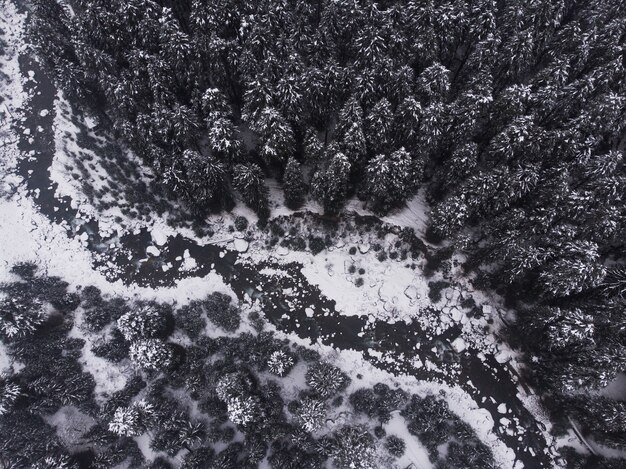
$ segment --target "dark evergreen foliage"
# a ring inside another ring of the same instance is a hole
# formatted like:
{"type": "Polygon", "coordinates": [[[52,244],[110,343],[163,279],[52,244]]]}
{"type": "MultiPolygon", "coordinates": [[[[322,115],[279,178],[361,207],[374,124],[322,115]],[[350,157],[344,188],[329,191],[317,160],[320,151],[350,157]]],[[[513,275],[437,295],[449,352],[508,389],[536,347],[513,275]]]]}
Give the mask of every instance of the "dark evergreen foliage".
{"type": "MultiPolygon", "coordinates": [[[[348,196],[358,194],[375,212],[384,213],[403,204],[422,183],[432,210],[428,238],[433,241],[447,239],[466,252],[468,270],[478,270],[476,284],[506,291],[509,302],[523,310],[510,331],[529,358],[529,377],[541,392],[554,393],[566,404],[569,396],[603,387],[624,370],[624,309],[626,242],[626,166],[623,159],[626,123],[626,76],[624,59],[626,10],[624,1],[493,0],[424,2],[321,0],[312,5],[301,1],[218,1],[70,0],[63,2],[33,0],[30,30],[41,57],[71,101],[87,106],[156,171],[158,182],[200,215],[233,207],[233,189],[265,222],[270,209],[264,178],[273,171],[282,174],[287,202],[297,207],[303,193],[298,160],[309,166],[311,195],[331,217],[339,214],[348,196]],[[479,270],[488,265],[488,278],[479,270]]],[[[0,304],[0,335],[9,342],[35,333],[46,320],[43,299],[61,312],[77,307],[77,296],[68,295],[58,278],[45,285],[36,279],[34,267],[22,264],[13,271],[23,278],[0,304]]],[[[97,289],[82,291],[89,326],[98,331],[117,318],[117,310],[104,303],[97,289]]],[[[226,330],[235,331],[239,316],[215,302],[205,307],[210,320],[226,330]]],[[[451,445],[453,460],[467,448],[451,445]]],[[[303,248],[304,238],[294,236],[294,248],[303,248]]],[[[439,299],[438,284],[433,282],[432,299],[439,299]]],[[[387,260],[388,252],[380,250],[379,260],[387,260]]]]}

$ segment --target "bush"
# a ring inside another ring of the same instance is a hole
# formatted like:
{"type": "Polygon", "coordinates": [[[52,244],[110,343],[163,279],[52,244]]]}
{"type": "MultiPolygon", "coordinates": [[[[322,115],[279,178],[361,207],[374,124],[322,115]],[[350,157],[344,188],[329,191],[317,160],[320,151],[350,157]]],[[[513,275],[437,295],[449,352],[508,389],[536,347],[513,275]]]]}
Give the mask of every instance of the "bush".
{"type": "Polygon", "coordinates": [[[209,295],[202,303],[202,304],[210,321],[227,332],[234,332],[239,328],[241,320],[240,316],[241,312],[236,306],[232,305],[230,296],[216,292],[209,295]]]}
{"type": "Polygon", "coordinates": [[[113,321],[118,319],[129,312],[129,308],[125,301],[121,298],[115,298],[110,301],[99,301],[97,304],[90,308],[85,310],[84,319],[84,323],[88,330],[93,332],[97,332],[101,330],[113,321]]]}
{"type": "Polygon", "coordinates": [[[132,343],[129,349],[129,358],[140,367],[146,370],[161,371],[166,369],[173,364],[173,356],[172,349],[165,343],[158,339],[141,339],[132,343]]]}
{"type": "Polygon", "coordinates": [[[246,217],[242,216],[237,216],[234,221],[234,226],[236,230],[241,232],[246,230],[248,226],[249,223],[246,217]]]}
{"type": "Polygon", "coordinates": [[[442,290],[450,286],[450,283],[445,281],[431,281],[428,283],[429,291],[428,295],[431,301],[435,303],[439,302],[442,298],[441,294],[442,290]]]}
{"type": "Polygon", "coordinates": [[[100,304],[102,301],[101,290],[94,286],[86,286],[82,291],[81,296],[83,303],[84,308],[90,308],[100,304]]]}
{"type": "Polygon", "coordinates": [[[206,322],[203,316],[204,313],[202,307],[202,303],[198,301],[193,301],[182,307],[176,312],[176,324],[181,329],[192,339],[196,339],[204,329],[206,326],[206,322]]]}
{"type": "Polygon", "coordinates": [[[129,353],[129,345],[120,331],[114,328],[111,332],[111,338],[107,341],[100,341],[92,347],[92,352],[97,356],[106,359],[115,363],[119,362],[128,357],[129,353]]]}
{"type": "Polygon", "coordinates": [[[320,362],[310,366],[305,375],[307,385],[317,394],[323,398],[328,398],[346,389],[350,382],[350,378],[338,368],[326,362],[320,362]]]}
{"type": "Polygon", "coordinates": [[[306,241],[301,236],[297,236],[291,240],[290,244],[291,248],[297,251],[304,251],[306,248],[306,241]]]}
{"type": "Polygon", "coordinates": [[[314,256],[315,255],[316,255],[325,249],[325,244],[323,239],[319,237],[311,236],[309,239],[309,248],[314,256]]]}
{"type": "Polygon", "coordinates": [[[117,320],[117,326],[127,340],[131,342],[140,339],[166,338],[172,331],[174,323],[170,305],[163,305],[152,303],[139,304],[139,306],[123,315],[117,320]]]}
{"type": "Polygon", "coordinates": [[[404,440],[399,437],[394,435],[387,436],[385,443],[385,447],[390,454],[398,459],[404,455],[406,448],[406,444],[404,440]]]}

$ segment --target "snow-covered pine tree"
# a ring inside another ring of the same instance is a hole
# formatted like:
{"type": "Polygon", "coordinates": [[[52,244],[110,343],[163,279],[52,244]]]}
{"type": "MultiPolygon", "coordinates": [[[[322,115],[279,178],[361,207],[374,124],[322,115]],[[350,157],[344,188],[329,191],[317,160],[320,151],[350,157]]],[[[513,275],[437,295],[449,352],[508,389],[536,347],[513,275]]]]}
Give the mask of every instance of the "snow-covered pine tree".
{"type": "Polygon", "coordinates": [[[202,213],[212,209],[227,209],[232,207],[232,195],[225,166],[215,158],[202,155],[198,152],[193,150],[187,150],[183,153],[182,162],[183,171],[170,171],[169,185],[175,185],[178,193],[182,193],[187,201],[197,212],[202,213]]]}
{"type": "Polygon", "coordinates": [[[301,165],[292,157],[288,159],[283,178],[283,187],[285,203],[290,209],[298,209],[302,204],[306,196],[307,188],[304,182],[301,165]]]}
{"type": "Polygon", "coordinates": [[[294,154],[295,148],[295,140],[293,131],[290,125],[276,109],[266,107],[260,111],[258,119],[250,123],[250,128],[259,135],[259,156],[265,160],[267,164],[274,163],[279,163],[284,164],[286,160],[294,154]]]}
{"type": "Polygon", "coordinates": [[[350,378],[338,368],[326,362],[319,362],[310,366],[305,375],[306,383],[316,394],[325,399],[333,396],[347,387],[350,382],[350,378]]]}
{"type": "Polygon", "coordinates": [[[110,431],[120,436],[137,436],[146,431],[151,424],[154,417],[154,409],[151,404],[144,400],[132,402],[128,407],[118,407],[115,411],[108,427],[110,431]]]}
{"type": "Polygon", "coordinates": [[[297,410],[295,414],[296,419],[300,426],[306,431],[310,433],[316,432],[318,430],[326,423],[327,413],[327,408],[324,402],[320,400],[311,398],[303,398],[298,404],[297,410]]]}
{"type": "Polygon", "coordinates": [[[333,461],[337,468],[344,469],[360,468],[361,469],[373,469],[377,467],[376,454],[373,437],[365,427],[361,426],[345,426],[334,432],[334,436],[336,445],[332,454],[333,461]]]}
{"type": "Polygon", "coordinates": [[[278,350],[271,353],[267,364],[269,371],[281,377],[286,376],[292,368],[295,362],[292,356],[282,350],[278,350]]]}
{"type": "Polygon", "coordinates": [[[161,371],[166,369],[172,365],[173,361],[173,353],[171,348],[162,340],[150,338],[151,339],[140,339],[135,341],[130,345],[129,354],[131,361],[141,368],[146,370],[161,371]]]}
{"type": "Polygon", "coordinates": [[[16,401],[22,394],[20,387],[17,383],[12,382],[8,379],[0,376],[0,416],[4,415],[10,411],[16,401]]]}
{"type": "Polygon", "coordinates": [[[135,307],[120,317],[117,321],[117,326],[120,331],[126,340],[130,342],[140,339],[163,337],[168,329],[168,314],[156,304],[147,303],[135,307]]]}
{"type": "Polygon", "coordinates": [[[243,145],[241,141],[238,137],[239,135],[238,130],[231,120],[225,117],[217,116],[211,114],[209,118],[211,122],[208,129],[207,139],[209,147],[214,156],[220,161],[225,161],[230,167],[240,158],[243,150],[243,145]]]}
{"type": "Polygon", "coordinates": [[[233,186],[238,190],[246,204],[255,211],[261,219],[266,219],[270,212],[269,208],[268,191],[264,181],[264,175],[262,169],[256,164],[243,165],[238,163],[233,170],[233,186]]]}
{"type": "Polygon", "coordinates": [[[228,117],[230,114],[230,106],[229,106],[225,95],[217,88],[208,88],[201,97],[201,106],[203,114],[208,120],[210,127],[214,120],[211,116],[220,117],[228,117]]]}
{"type": "Polygon", "coordinates": [[[388,152],[392,143],[393,133],[393,114],[391,105],[387,99],[383,98],[377,102],[371,110],[367,114],[365,121],[365,135],[367,143],[367,147],[370,154],[376,154],[388,152]]]}
{"type": "Polygon", "coordinates": [[[400,149],[387,156],[382,154],[375,157],[369,162],[367,167],[365,189],[369,203],[374,212],[384,214],[394,207],[404,202],[416,188],[416,183],[413,171],[411,155],[403,148],[400,149]]]}
{"type": "Polygon", "coordinates": [[[47,317],[43,303],[38,299],[15,296],[11,298],[3,298],[0,302],[0,334],[9,339],[26,336],[33,333],[44,322],[47,317]]]}
{"type": "Polygon", "coordinates": [[[348,187],[348,183],[351,165],[346,155],[338,151],[333,144],[327,150],[326,154],[329,161],[325,167],[317,171],[314,175],[311,182],[311,190],[312,194],[322,205],[326,214],[334,215],[339,212],[347,195],[348,187]]]}

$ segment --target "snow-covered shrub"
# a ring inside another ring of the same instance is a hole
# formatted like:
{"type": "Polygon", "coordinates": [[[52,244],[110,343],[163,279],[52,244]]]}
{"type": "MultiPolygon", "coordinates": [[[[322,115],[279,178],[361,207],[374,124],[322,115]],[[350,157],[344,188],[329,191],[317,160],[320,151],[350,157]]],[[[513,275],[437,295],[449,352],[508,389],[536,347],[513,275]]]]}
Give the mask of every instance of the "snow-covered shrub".
{"type": "Polygon", "coordinates": [[[312,433],[320,429],[325,424],[327,413],[327,408],[324,402],[318,399],[304,398],[299,404],[295,412],[295,416],[297,421],[302,428],[308,432],[312,433]]]}
{"type": "Polygon", "coordinates": [[[281,377],[282,377],[289,373],[294,364],[294,360],[291,355],[281,350],[277,350],[271,354],[267,364],[269,371],[281,377]]]}
{"type": "Polygon", "coordinates": [[[249,391],[252,386],[252,382],[249,376],[243,373],[238,372],[236,373],[229,373],[221,377],[216,384],[216,395],[223,401],[227,401],[229,397],[240,395],[249,391]]]}
{"type": "Polygon", "coordinates": [[[343,390],[350,384],[350,378],[338,368],[326,362],[312,364],[307,371],[305,376],[307,385],[313,389],[318,395],[324,398],[329,398],[343,390]]]}
{"type": "Polygon", "coordinates": [[[399,437],[395,435],[391,435],[387,437],[385,443],[385,447],[390,454],[395,457],[398,458],[402,457],[405,453],[406,445],[405,441],[399,437]]]}
{"type": "Polygon", "coordinates": [[[104,358],[113,362],[117,363],[128,357],[129,349],[129,345],[120,331],[116,329],[112,329],[107,340],[103,339],[95,341],[92,347],[92,351],[96,356],[104,358]]]}
{"type": "Polygon", "coordinates": [[[152,405],[143,400],[134,402],[129,407],[118,407],[115,412],[110,422],[108,427],[110,431],[120,436],[136,436],[144,432],[149,426],[154,415],[154,409],[152,405]]]}
{"type": "Polygon", "coordinates": [[[219,399],[226,403],[228,416],[229,420],[238,425],[246,425],[257,419],[261,414],[261,406],[258,398],[250,393],[253,384],[250,377],[243,373],[229,373],[220,378],[216,386],[216,393],[219,399]]]}
{"type": "Polygon", "coordinates": [[[204,329],[206,325],[206,321],[205,320],[201,302],[197,301],[193,301],[186,305],[182,306],[176,313],[176,320],[177,326],[183,330],[192,339],[197,338],[204,329]]]}
{"type": "Polygon", "coordinates": [[[236,230],[241,232],[246,230],[248,226],[249,222],[245,216],[237,216],[234,221],[234,226],[236,230]]]}
{"type": "Polygon", "coordinates": [[[374,439],[364,426],[345,426],[334,433],[335,441],[335,446],[332,453],[332,457],[336,467],[340,469],[374,469],[378,467],[375,460],[376,453],[374,447],[374,439]]]}
{"type": "Polygon", "coordinates": [[[148,303],[130,311],[120,317],[117,321],[117,327],[128,341],[134,341],[139,339],[156,338],[165,338],[169,326],[168,322],[171,318],[168,317],[168,311],[156,304],[148,303]]]}
{"type": "Polygon", "coordinates": [[[235,306],[231,304],[231,298],[227,295],[217,292],[216,292],[209,295],[202,303],[209,319],[216,325],[220,327],[227,332],[234,332],[239,328],[240,322],[240,310],[235,306]]]}
{"type": "Polygon", "coordinates": [[[20,388],[17,384],[9,382],[1,378],[0,379],[0,416],[6,414],[13,406],[15,402],[21,394],[20,388]]]}
{"type": "Polygon", "coordinates": [[[125,314],[129,313],[129,306],[123,298],[118,297],[107,301],[102,300],[92,307],[85,309],[84,320],[85,326],[91,331],[98,332],[111,322],[117,320],[125,314]]]}
{"type": "Polygon", "coordinates": [[[307,188],[304,182],[301,167],[297,161],[292,157],[290,157],[287,162],[283,179],[283,186],[285,202],[288,208],[295,209],[299,208],[302,204],[307,191],[307,188]]]}
{"type": "Polygon", "coordinates": [[[244,426],[249,424],[258,418],[260,414],[260,405],[257,396],[238,396],[236,397],[231,397],[226,400],[229,420],[235,424],[244,426]]]}
{"type": "Polygon", "coordinates": [[[45,308],[43,304],[38,298],[21,296],[10,297],[0,301],[0,334],[10,339],[25,336],[34,332],[46,319],[45,308]]]}
{"type": "Polygon", "coordinates": [[[314,236],[310,236],[309,239],[309,250],[310,248],[312,254],[315,255],[321,252],[325,248],[325,244],[323,239],[319,237],[314,236]]]}
{"type": "Polygon", "coordinates": [[[172,365],[173,359],[172,349],[165,343],[158,339],[141,339],[132,343],[129,350],[129,355],[130,359],[143,369],[150,370],[162,370],[167,368],[172,365]]]}

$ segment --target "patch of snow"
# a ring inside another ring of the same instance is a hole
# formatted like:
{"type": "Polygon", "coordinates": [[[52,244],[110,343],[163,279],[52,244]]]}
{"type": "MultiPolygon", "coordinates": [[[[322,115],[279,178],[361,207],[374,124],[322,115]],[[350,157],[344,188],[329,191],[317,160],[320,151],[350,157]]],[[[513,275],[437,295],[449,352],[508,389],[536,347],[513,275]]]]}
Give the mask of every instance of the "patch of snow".
{"type": "Polygon", "coordinates": [[[233,240],[233,245],[235,250],[241,253],[243,253],[247,252],[249,245],[248,241],[241,239],[237,238],[233,240]]]}
{"type": "Polygon", "coordinates": [[[157,257],[160,255],[161,251],[155,246],[150,246],[146,248],[146,252],[151,255],[155,257],[157,257]]]}
{"type": "Polygon", "coordinates": [[[451,342],[451,345],[454,350],[458,353],[460,353],[464,351],[467,347],[467,346],[464,339],[460,337],[457,337],[456,339],[451,342]]]}

